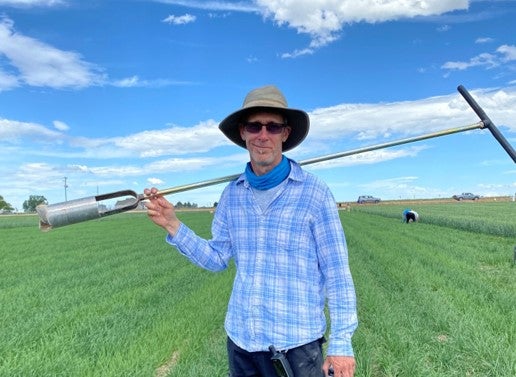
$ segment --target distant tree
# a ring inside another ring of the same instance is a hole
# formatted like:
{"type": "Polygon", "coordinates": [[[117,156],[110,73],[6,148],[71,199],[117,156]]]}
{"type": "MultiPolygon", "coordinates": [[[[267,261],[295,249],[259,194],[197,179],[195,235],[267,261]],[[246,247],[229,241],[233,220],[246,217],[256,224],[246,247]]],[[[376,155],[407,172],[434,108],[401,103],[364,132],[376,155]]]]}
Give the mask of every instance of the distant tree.
{"type": "Polygon", "coordinates": [[[7,203],[4,199],[3,196],[0,195],[0,210],[7,211],[5,212],[10,212],[14,210],[14,209],[11,204],[7,203]]]}
{"type": "Polygon", "coordinates": [[[35,195],[31,195],[28,200],[24,201],[23,206],[24,213],[25,212],[34,212],[36,211],[36,207],[40,204],[48,204],[48,203],[47,199],[43,196],[35,195]]]}
{"type": "Polygon", "coordinates": [[[191,209],[194,208],[198,208],[198,205],[195,203],[188,202],[184,204],[184,207],[187,208],[191,209]]]}
{"type": "Polygon", "coordinates": [[[176,208],[179,209],[183,209],[187,208],[190,209],[194,208],[198,208],[198,204],[197,203],[193,203],[187,202],[184,203],[180,201],[178,201],[175,205],[176,208]]]}

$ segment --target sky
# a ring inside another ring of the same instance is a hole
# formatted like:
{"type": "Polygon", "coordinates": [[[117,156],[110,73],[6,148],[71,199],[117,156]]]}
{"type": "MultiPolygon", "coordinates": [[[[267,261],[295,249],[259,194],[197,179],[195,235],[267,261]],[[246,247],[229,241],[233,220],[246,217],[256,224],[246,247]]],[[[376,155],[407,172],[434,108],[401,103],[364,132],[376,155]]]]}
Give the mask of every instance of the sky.
{"type": "MultiPolygon", "coordinates": [[[[127,0],[0,0],[0,195],[18,211],[31,195],[44,196],[50,204],[124,190],[142,193],[145,187],[170,188],[243,172],[249,157],[245,150],[231,143],[218,129],[218,122],[241,107],[245,95],[254,88],[273,83],[285,94],[290,107],[305,110],[311,118],[310,133],[303,143],[285,154],[296,162],[473,124],[480,120],[456,89],[463,84],[514,149],[516,139],[516,1],[480,0],[257,0],[253,1],[127,0]]],[[[516,195],[516,165],[488,130],[477,129],[304,166],[327,183],[338,201],[356,201],[359,195],[374,195],[384,200],[446,198],[465,191],[485,196],[516,195]]],[[[169,201],[209,206],[218,200],[225,183],[168,196],[169,201]]]]}

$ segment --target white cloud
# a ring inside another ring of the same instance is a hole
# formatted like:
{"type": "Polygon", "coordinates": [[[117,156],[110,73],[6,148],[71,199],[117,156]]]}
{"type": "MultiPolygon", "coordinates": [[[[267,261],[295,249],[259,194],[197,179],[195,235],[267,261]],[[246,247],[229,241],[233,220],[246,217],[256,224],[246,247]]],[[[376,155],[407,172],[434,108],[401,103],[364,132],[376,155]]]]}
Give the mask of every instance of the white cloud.
{"type": "Polygon", "coordinates": [[[0,0],[0,6],[24,7],[50,7],[62,5],[66,4],[66,0],[0,0]]]}
{"type": "MultiPolygon", "coordinates": [[[[155,160],[148,168],[154,171],[175,170],[179,171],[186,166],[192,167],[209,165],[213,162],[185,156],[205,153],[231,143],[219,132],[216,120],[204,121],[190,127],[172,125],[165,129],[145,131],[133,134],[109,138],[73,137],[62,133],[69,128],[64,122],[56,121],[52,124],[57,130],[38,124],[0,119],[0,138],[6,147],[10,145],[26,148],[22,153],[41,156],[51,156],[63,158],[76,158],[114,159],[129,157],[152,159],[168,157],[162,160],[155,160]],[[53,145],[55,148],[31,148],[34,143],[53,145]]],[[[340,104],[310,111],[312,127],[305,143],[299,148],[314,148],[306,154],[318,154],[342,140],[354,140],[367,145],[371,141],[383,142],[400,137],[410,137],[454,127],[465,126],[479,121],[467,103],[457,94],[453,94],[412,101],[372,104],[340,104]]],[[[516,87],[497,90],[470,91],[496,125],[509,127],[510,131],[516,132],[516,87]]],[[[374,158],[391,158],[386,154],[381,156],[377,153],[374,158]]],[[[129,167],[128,171],[134,172],[140,168],[129,167]]],[[[96,172],[111,171],[106,167],[96,172]]],[[[418,152],[413,149],[410,153],[418,152]]]]}
{"type": "Polygon", "coordinates": [[[29,140],[33,143],[42,144],[63,145],[69,149],[65,151],[51,149],[35,150],[29,154],[49,156],[59,156],[63,158],[82,157],[101,159],[111,158],[132,157],[137,156],[146,158],[197,153],[204,153],[216,147],[231,144],[218,130],[216,121],[211,120],[205,121],[191,127],[172,126],[162,130],[149,130],[130,135],[108,138],[70,137],[58,131],[67,131],[70,127],[61,121],[54,121],[53,126],[57,131],[39,124],[14,121],[0,118],[0,140],[7,144],[18,144],[29,140]]]}
{"type": "Polygon", "coordinates": [[[339,33],[345,25],[360,22],[375,23],[422,16],[440,15],[451,11],[468,9],[469,0],[393,0],[389,1],[367,0],[358,1],[351,0],[256,0],[252,2],[212,1],[156,0],[164,3],[206,10],[221,11],[256,12],[272,20],[279,25],[286,25],[300,33],[309,35],[311,39],[309,46],[290,52],[283,53],[282,57],[291,58],[312,54],[317,49],[333,42],[339,38],[339,33]]]}
{"type": "Polygon", "coordinates": [[[215,121],[210,120],[191,127],[183,127],[173,126],[164,130],[150,130],[127,136],[113,139],[114,147],[130,151],[144,157],[155,157],[167,155],[177,155],[206,152],[215,147],[227,144],[228,142],[223,136],[218,129],[215,121]],[[206,140],[210,141],[208,144],[206,140]]]}
{"type": "Polygon", "coordinates": [[[147,181],[148,183],[154,186],[161,185],[164,183],[161,179],[153,177],[151,177],[147,179],[147,181]]]}
{"type": "Polygon", "coordinates": [[[481,38],[477,38],[475,41],[476,44],[480,44],[489,43],[495,41],[492,38],[488,37],[479,37],[481,38]]]}
{"type": "Polygon", "coordinates": [[[141,81],[140,81],[138,76],[134,76],[130,77],[119,80],[113,81],[113,85],[119,87],[134,87],[141,86],[141,81]]]}
{"type": "Polygon", "coordinates": [[[15,31],[13,21],[5,17],[0,20],[0,55],[4,56],[16,74],[12,73],[6,76],[5,72],[0,78],[0,85],[4,83],[0,90],[11,88],[16,83],[40,87],[63,88],[80,88],[104,83],[105,77],[95,65],[84,61],[78,53],[69,51],[63,51],[15,31]]]}
{"type": "Polygon", "coordinates": [[[483,67],[487,69],[495,68],[505,63],[516,60],[516,46],[512,45],[502,45],[496,49],[495,53],[482,53],[466,61],[450,61],[443,64],[441,68],[449,71],[458,70],[465,70],[474,67],[483,67]]]}
{"type": "MultiPolygon", "coordinates": [[[[321,155],[331,154],[344,143],[355,143],[356,148],[390,142],[402,138],[412,138],[453,128],[464,127],[478,123],[480,120],[464,99],[458,93],[445,96],[439,96],[413,101],[371,104],[343,104],[312,110],[310,114],[312,127],[304,143],[293,152],[294,156],[321,155]]],[[[471,95],[475,98],[497,126],[505,126],[509,133],[516,132],[516,87],[497,90],[470,90],[471,95]]],[[[334,164],[364,164],[400,158],[409,157],[409,153],[417,156],[421,149],[406,149],[396,152],[386,150],[369,154],[363,152],[355,157],[335,161],[334,164]],[[393,153],[405,153],[397,156],[393,153]]]]}
{"type": "Polygon", "coordinates": [[[3,90],[9,90],[19,86],[19,82],[17,78],[13,75],[3,72],[0,69],[0,92],[3,90]]]}
{"type": "Polygon", "coordinates": [[[516,46],[512,45],[501,45],[496,51],[502,55],[501,59],[503,62],[514,61],[516,60],[516,46]]]}
{"type": "Polygon", "coordinates": [[[363,1],[349,0],[336,1],[332,0],[257,0],[257,4],[261,7],[264,15],[272,19],[280,25],[287,25],[301,33],[310,35],[311,43],[307,49],[297,51],[291,54],[285,54],[284,57],[294,57],[308,54],[310,50],[317,49],[335,41],[344,25],[361,22],[373,23],[391,21],[404,18],[410,18],[421,16],[437,15],[456,10],[468,8],[469,0],[430,0],[426,1],[414,0],[403,0],[387,1],[367,0],[363,1]]]}
{"type": "Polygon", "coordinates": [[[195,85],[196,83],[188,81],[172,80],[168,79],[164,79],[142,80],[136,75],[133,76],[129,77],[118,80],[112,80],[109,84],[116,87],[125,88],[134,88],[141,87],[154,88],[158,88],[173,85],[195,85]]]}
{"type": "Polygon", "coordinates": [[[6,142],[17,143],[21,140],[27,139],[39,142],[49,143],[60,142],[63,137],[62,133],[47,128],[39,124],[15,121],[0,118],[0,140],[6,142]]]}
{"type": "Polygon", "coordinates": [[[155,0],[156,2],[174,5],[178,5],[187,7],[207,10],[220,11],[227,11],[250,12],[255,12],[259,9],[251,2],[245,1],[223,1],[197,0],[199,1],[191,0],[155,0]]]}
{"type": "Polygon", "coordinates": [[[53,122],[55,128],[60,131],[65,131],[69,130],[69,126],[65,123],[57,120],[53,122]]]}
{"type": "MultiPolygon", "coordinates": [[[[427,146],[413,146],[409,147],[396,149],[390,149],[386,148],[373,151],[358,153],[353,153],[345,158],[327,160],[327,161],[317,163],[310,169],[315,170],[329,169],[337,167],[341,167],[362,165],[375,164],[379,162],[383,162],[398,159],[417,156],[420,151],[427,149],[427,146]]],[[[346,153],[356,152],[356,150],[351,150],[346,153]]]]}
{"type": "Polygon", "coordinates": [[[311,48],[304,48],[306,49],[294,50],[293,52],[285,53],[281,54],[281,57],[284,58],[296,58],[305,55],[311,55],[315,53],[315,50],[311,48]]]}
{"type": "Polygon", "coordinates": [[[123,88],[144,87],[158,88],[173,85],[191,85],[196,83],[186,81],[163,79],[143,80],[136,75],[118,80],[108,80],[107,74],[103,73],[101,68],[94,64],[84,61],[80,54],[70,51],[63,51],[30,37],[25,36],[15,30],[13,21],[6,17],[0,19],[0,57],[5,56],[8,69],[0,67],[0,92],[26,85],[59,89],[73,88],[78,89],[98,85],[110,85],[123,88]]]}
{"type": "Polygon", "coordinates": [[[161,22],[177,25],[181,25],[190,23],[195,22],[196,18],[195,16],[188,14],[187,14],[180,16],[170,15],[161,22]]]}
{"type": "Polygon", "coordinates": [[[441,68],[449,70],[465,70],[474,67],[482,66],[488,68],[493,68],[499,65],[499,60],[496,55],[488,53],[482,53],[472,58],[468,61],[452,61],[444,63],[441,68]]]}

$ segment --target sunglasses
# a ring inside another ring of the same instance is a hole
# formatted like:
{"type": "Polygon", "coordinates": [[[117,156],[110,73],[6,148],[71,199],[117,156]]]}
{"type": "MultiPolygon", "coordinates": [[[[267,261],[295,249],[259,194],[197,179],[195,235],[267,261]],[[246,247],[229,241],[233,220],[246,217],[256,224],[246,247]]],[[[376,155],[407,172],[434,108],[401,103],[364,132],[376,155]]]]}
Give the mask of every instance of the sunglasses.
{"type": "Polygon", "coordinates": [[[255,134],[261,132],[263,126],[264,127],[265,127],[268,133],[273,134],[280,134],[286,126],[286,124],[282,123],[270,122],[263,124],[259,122],[244,122],[243,125],[244,128],[247,132],[255,134]]]}

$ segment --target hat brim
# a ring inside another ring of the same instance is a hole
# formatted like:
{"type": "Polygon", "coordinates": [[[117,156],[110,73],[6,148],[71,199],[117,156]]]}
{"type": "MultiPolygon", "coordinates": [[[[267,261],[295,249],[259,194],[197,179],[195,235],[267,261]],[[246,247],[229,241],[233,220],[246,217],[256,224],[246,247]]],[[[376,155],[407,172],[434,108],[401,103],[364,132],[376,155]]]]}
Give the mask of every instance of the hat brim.
{"type": "Polygon", "coordinates": [[[238,110],[226,117],[219,125],[219,129],[223,132],[226,137],[239,146],[246,149],[246,142],[241,138],[239,126],[251,113],[262,112],[280,113],[286,118],[287,124],[291,129],[290,135],[283,144],[282,150],[287,151],[293,149],[305,139],[309,131],[310,123],[309,116],[305,111],[296,109],[260,106],[250,107],[238,110]]]}

